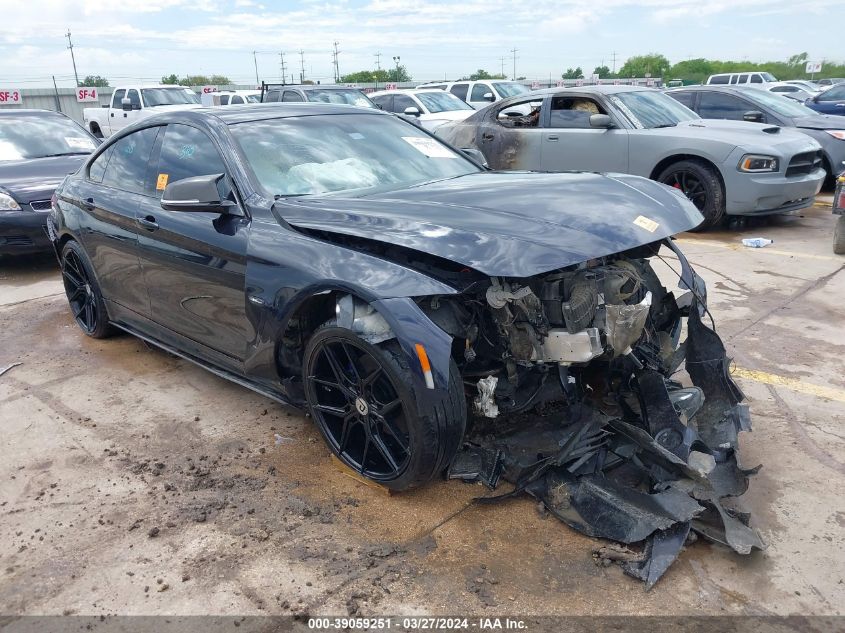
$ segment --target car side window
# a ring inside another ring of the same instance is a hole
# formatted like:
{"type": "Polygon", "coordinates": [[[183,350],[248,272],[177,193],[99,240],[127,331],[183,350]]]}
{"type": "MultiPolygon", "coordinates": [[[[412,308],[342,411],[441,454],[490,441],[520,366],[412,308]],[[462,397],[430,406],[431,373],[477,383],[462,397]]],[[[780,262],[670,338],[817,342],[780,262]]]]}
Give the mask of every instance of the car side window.
{"type": "Polygon", "coordinates": [[[493,94],[493,90],[489,85],[481,83],[476,83],[473,87],[471,92],[470,101],[487,101],[484,97],[485,94],[489,93],[493,94]]]}
{"type": "Polygon", "coordinates": [[[748,83],[749,74],[741,74],[739,77],[738,82],[739,84],[743,84],[748,83]]]}
{"type": "Polygon", "coordinates": [[[108,164],[112,149],[110,146],[92,162],[89,168],[88,173],[89,179],[98,183],[102,182],[104,173],[108,164]]]}
{"type": "Polygon", "coordinates": [[[122,106],[121,102],[124,97],[126,92],[125,89],[119,89],[114,92],[112,99],[112,108],[120,109],[122,106]]]}
{"type": "Polygon", "coordinates": [[[450,92],[461,100],[466,101],[467,99],[468,88],[468,84],[464,83],[452,85],[450,92]]]}
{"type": "Polygon", "coordinates": [[[738,82],[738,75],[731,75],[730,78],[729,84],[737,84],[738,82]]]}
{"type": "Polygon", "coordinates": [[[820,101],[839,101],[845,99],[845,86],[834,85],[834,86],[822,92],[818,99],[820,101]]]}
{"type": "Polygon", "coordinates": [[[286,90],[283,95],[282,102],[302,102],[306,100],[298,92],[290,90],[286,90]]]}
{"type": "Polygon", "coordinates": [[[673,92],[667,93],[672,97],[679,102],[685,106],[691,109],[693,108],[694,94],[695,93],[688,91],[684,92],[673,92]]]}
{"type": "Polygon", "coordinates": [[[217,149],[209,137],[197,128],[181,124],[170,124],[166,127],[159,157],[156,184],[156,195],[160,198],[166,185],[190,177],[226,173],[225,165],[217,149]]]}
{"type": "Polygon", "coordinates": [[[698,112],[701,117],[705,119],[720,119],[743,120],[744,113],[754,108],[749,104],[731,95],[719,93],[702,92],[700,96],[698,112]]]}
{"type": "Polygon", "coordinates": [[[557,96],[552,99],[549,126],[553,128],[591,128],[589,121],[591,114],[607,114],[592,98],[581,97],[557,96]]]}
{"type": "Polygon", "coordinates": [[[141,110],[141,105],[140,96],[137,90],[133,89],[130,89],[127,94],[128,99],[129,98],[131,106],[133,110],[141,110]]]}
{"type": "Polygon", "coordinates": [[[372,99],[377,106],[381,109],[388,112],[392,112],[392,95],[380,95],[382,96],[373,97],[372,99]]]}
{"type": "Polygon", "coordinates": [[[221,95],[220,98],[220,105],[228,105],[229,103],[229,95],[221,95]]]}
{"type": "Polygon", "coordinates": [[[281,99],[281,91],[277,90],[273,90],[265,93],[264,98],[264,102],[279,102],[281,99]]]}
{"type": "Polygon", "coordinates": [[[405,112],[406,108],[413,107],[420,109],[418,105],[414,101],[412,98],[406,95],[400,95],[396,94],[398,95],[394,95],[393,112],[401,114],[405,112]]]}
{"type": "Polygon", "coordinates": [[[118,189],[135,193],[145,193],[146,180],[150,155],[160,127],[150,127],[137,131],[119,139],[107,151],[110,155],[101,180],[102,184],[118,189]]]}
{"type": "Polygon", "coordinates": [[[712,77],[708,84],[712,85],[727,84],[730,76],[724,75],[717,75],[712,77]]]}
{"type": "Polygon", "coordinates": [[[763,80],[762,76],[758,74],[752,74],[751,77],[751,83],[764,83],[763,80]]]}
{"type": "Polygon", "coordinates": [[[535,96],[524,100],[513,103],[499,109],[496,114],[497,121],[503,126],[515,128],[532,127],[532,128],[539,127],[540,114],[543,101],[535,96]]]}
{"type": "Polygon", "coordinates": [[[243,98],[242,97],[238,95],[234,95],[231,99],[231,103],[232,105],[239,104],[243,104],[244,102],[243,98]]]}

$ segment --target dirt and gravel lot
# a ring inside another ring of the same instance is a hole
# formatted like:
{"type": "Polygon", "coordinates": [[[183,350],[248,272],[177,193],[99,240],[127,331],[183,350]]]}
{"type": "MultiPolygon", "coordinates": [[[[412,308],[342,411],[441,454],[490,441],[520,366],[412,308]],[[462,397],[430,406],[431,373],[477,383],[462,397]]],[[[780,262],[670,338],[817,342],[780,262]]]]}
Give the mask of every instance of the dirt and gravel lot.
{"type": "Polygon", "coordinates": [[[831,254],[833,219],[828,207],[816,206],[799,217],[777,218],[742,230],[683,235],[681,246],[708,284],[711,307],[751,404],[754,433],[743,438],[743,461],[763,465],[744,498],[769,548],[746,558],[702,541],[691,545],[650,593],[615,566],[596,566],[591,551],[599,544],[542,515],[527,497],[492,506],[475,505],[472,498],[489,493],[482,486],[440,481],[415,492],[391,496],[354,479],[335,466],[310,419],[125,335],[99,342],[83,336],[71,319],[53,260],[46,258],[0,262],[0,367],[22,362],[0,377],[0,615],[85,614],[477,614],[654,614],[839,615],[845,610],[845,368],[845,258],[831,254]],[[743,248],[739,239],[757,234],[776,240],[764,249],[743,248]]]}

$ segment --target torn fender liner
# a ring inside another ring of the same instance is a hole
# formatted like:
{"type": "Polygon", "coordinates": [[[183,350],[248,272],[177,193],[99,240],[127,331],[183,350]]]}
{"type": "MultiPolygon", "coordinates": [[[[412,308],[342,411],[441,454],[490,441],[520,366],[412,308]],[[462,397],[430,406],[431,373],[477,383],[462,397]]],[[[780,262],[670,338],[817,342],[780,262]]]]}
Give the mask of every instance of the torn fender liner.
{"type": "Polygon", "coordinates": [[[690,522],[681,522],[665,530],[656,532],[648,542],[642,560],[628,562],[623,565],[623,570],[628,574],[645,582],[647,590],[652,588],[657,581],[671,565],[678,556],[689,534],[691,526],[690,522]]]}

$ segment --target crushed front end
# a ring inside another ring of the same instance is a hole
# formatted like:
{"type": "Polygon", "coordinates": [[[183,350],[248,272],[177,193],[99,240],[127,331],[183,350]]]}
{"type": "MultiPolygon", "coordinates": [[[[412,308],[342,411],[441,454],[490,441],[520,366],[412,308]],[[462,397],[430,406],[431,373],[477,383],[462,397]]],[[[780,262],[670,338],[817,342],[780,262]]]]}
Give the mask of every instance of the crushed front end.
{"type": "Polygon", "coordinates": [[[751,429],[743,394],[731,378],[725,348],[710,322],[705,286],[671,238],[527,279],[489,278],[475,280],[457,297],[424,297],[417,302],[430,319],[453,337],[453,352],[474,405],[475,417],[462,449],[449,467],[449,477],[482,482],[494,489],[502,478],[513,484],[512,492],[482,500],[487,503],[526,493],[540,500],[550,513],[584,534],[629,544],[642,544],[641,552],[624,557],[624,570],[653,586],[694,533],[745,554],[764,545],[736,500],[748,487],[747,476],[757,469],[744,469],[738,458],[738,434],[751,429]],[[662,285],[650,262],[669,257],[668,270],[678,270],[680,292],[677,296],[662,285]]]}

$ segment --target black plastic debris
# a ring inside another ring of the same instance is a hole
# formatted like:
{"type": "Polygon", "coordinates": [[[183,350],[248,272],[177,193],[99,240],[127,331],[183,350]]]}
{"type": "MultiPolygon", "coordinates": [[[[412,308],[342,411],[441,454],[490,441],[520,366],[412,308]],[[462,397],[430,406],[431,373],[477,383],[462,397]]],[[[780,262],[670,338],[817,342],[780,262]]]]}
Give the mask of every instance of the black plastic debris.
{"type": "MultiPolygon", "coordinates": [[[[695,533],[712,542],[723,544],[744,555],[765,545],[736,500],[748,489],[748,476],[759,470],[743,468],[737,456],[739,433],[752,430],[742,391],[731,379],[726,351],[718,335],[701,321],[705,312],[696,296],[689,305],[687,343],[678,348],[683,357],[670,359],[672,372],[683,363],[694,386],[681,386],[639,347],[644,362],[623,357],[613,358],[609,373],[617,377],[615,388],[609,384],[608,393],[568,404],[553,414],[518,420],[511,431],[487,432],[480,430],[450,467],[449,477],[482,482],[494,489],[500,476],[515,487],[505,494],[477,500],[484,504],[528,494],[540,500],[549,513],[580,533],[636,547],[618,556],[611,549],[601,564],[620,563],[626,573],[643,581],[648,590],[659,580],[695,533]]],[[[699,280],[689,276],[689,287],[700,289],[699,280]]]]}

